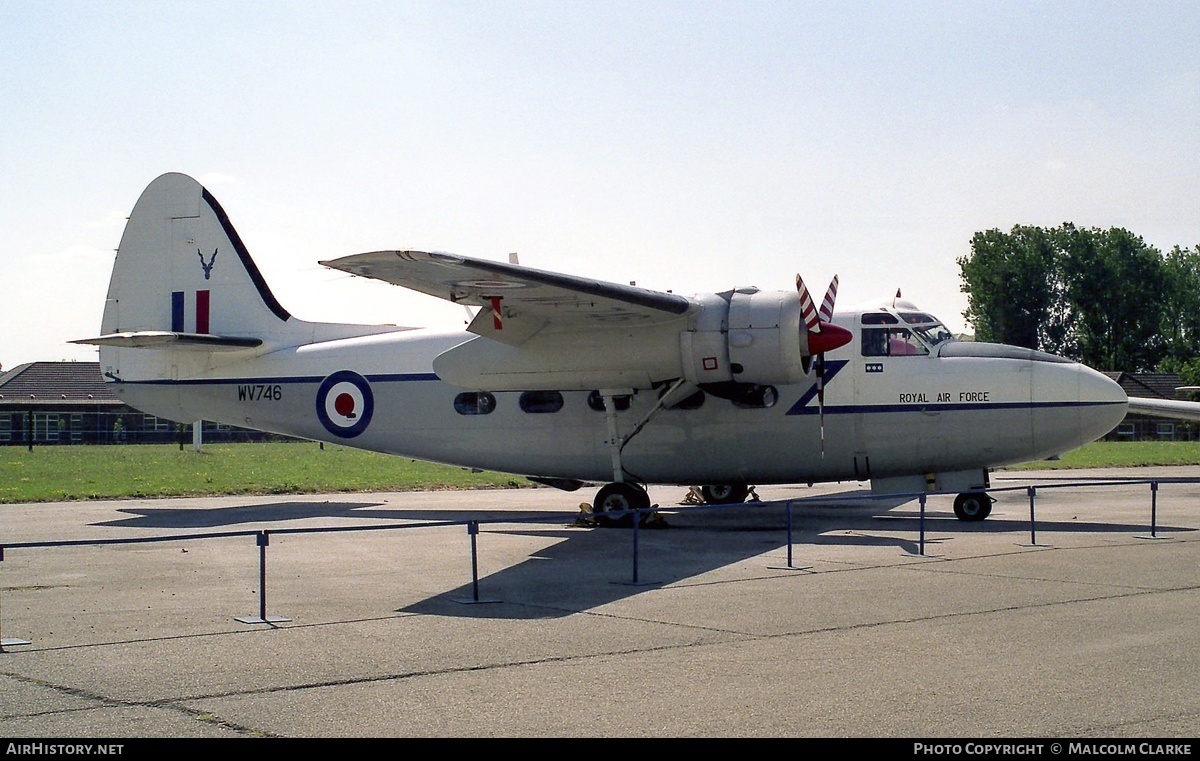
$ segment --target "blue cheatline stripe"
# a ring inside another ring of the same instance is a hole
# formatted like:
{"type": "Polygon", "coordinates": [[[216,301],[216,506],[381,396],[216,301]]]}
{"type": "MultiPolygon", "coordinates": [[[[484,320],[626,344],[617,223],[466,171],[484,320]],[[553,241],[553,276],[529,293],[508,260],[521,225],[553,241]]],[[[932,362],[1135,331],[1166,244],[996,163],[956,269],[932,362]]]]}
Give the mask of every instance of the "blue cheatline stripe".
{"type": "MultiPolygon", "coordinates": [[[[329,375],[318,376],[294,376],[194,379],[182,380],[164,379],[129,381],[121,381],[130,385],[222,385],[255,384],[312,383],[322,383],[329,375]]],[[[416,382],[437,381],[441,379],[434,373],[403,373],[399,374],[378,374],[365,376],[369,382],[416,382]]]]}
{"type": "Polygon", "coordinates": [[[184,298],[184,292],[180,291],[176,291],[171,293],[172,331],[177,332],[185,332],[185,322],[184,311],[185,307],[184,298]]]}
{"type": "MultiPolygon", "coordinates": [[[[1106,406],[1120,404],[1124,402],[1088,401],[1049,401],[1042,402],[975,403],[957,404],[882,404],[826,406],[824,411],[826,415],[853,414],[906,413],[934,413],[960,411],[1031,410],[1058,408],[1106,406]]],[[[817,415],[819,411],[816,405],[807,407],[797,404],[788,411],[787,415],[817,415]]]]}

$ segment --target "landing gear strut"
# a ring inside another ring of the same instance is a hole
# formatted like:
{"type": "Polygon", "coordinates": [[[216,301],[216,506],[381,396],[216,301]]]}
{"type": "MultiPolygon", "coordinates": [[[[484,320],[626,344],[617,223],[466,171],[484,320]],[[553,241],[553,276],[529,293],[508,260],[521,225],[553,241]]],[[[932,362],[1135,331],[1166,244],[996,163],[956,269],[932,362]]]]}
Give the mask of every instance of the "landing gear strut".
{"type": "Polygon", "coordinates": [[[991,511],[993,501],[991,497],[984,492],[969,492],[960,494],[954,499],[954,511],[957,518],[964,521],[981,521],[988,517],[991,511]]]}

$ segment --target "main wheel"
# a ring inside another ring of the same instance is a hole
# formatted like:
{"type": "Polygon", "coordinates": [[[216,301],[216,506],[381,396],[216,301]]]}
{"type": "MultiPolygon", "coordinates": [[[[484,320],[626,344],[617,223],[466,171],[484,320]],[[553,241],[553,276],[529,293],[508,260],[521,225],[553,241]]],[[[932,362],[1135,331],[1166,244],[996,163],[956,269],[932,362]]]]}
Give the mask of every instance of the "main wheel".
{"type": "Polygon", "coordinates": [[[990,514],[992,507],[992,499],[984,492],[971,492],[960,494],[956,497],[954,503],[954,511],[957,518],[964,521],[982,521],[990,514]]]}
{"type": "Polygon", "coordinates": [[[606,526],[625,525],[632,526],[635,514],[629,511],[645,509],[650,507],[650,499],[646,491],[636,484],[624,482],[614,482],[602,487],[597,493],[593,501],[593,513],[598,524],[606,526]],[[625,513],[620,515],[610,515],[613,513],[625,513]]]}
{"type": "Polygon", "coordinates": [[[750,487],[744,484],[719,484],[702,486],[700,490],[706,504],[739,504],[745,502],[750,492],[750,487]]]}

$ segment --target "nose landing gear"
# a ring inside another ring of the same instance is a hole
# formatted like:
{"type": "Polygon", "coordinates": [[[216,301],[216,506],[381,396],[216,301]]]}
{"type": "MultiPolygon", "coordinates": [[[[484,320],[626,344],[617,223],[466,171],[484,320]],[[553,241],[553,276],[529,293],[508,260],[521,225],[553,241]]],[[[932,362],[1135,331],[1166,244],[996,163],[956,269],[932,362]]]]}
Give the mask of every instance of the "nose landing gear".
{"type": "Polygon", "coordinates": [[[994,500],[984,491],[959,494],[954,501],[954,511],[957,518],[964,521],[982,521],[990,514],[994,500]]]}

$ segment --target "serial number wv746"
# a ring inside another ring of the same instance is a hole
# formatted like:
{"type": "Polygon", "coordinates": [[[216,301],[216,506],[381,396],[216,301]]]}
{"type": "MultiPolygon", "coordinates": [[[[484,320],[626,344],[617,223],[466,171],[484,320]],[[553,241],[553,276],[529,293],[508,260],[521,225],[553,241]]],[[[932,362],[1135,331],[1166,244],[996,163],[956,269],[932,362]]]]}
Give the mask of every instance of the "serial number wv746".
{"type": "Polygon", "coordinates": [[[238,386],[238,401],[279,401],[282,397],[282,387],[278,384],[249,384],[238,386]]]}

